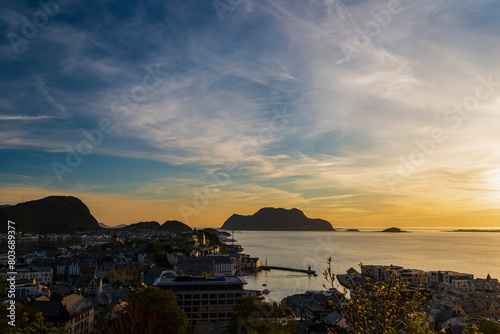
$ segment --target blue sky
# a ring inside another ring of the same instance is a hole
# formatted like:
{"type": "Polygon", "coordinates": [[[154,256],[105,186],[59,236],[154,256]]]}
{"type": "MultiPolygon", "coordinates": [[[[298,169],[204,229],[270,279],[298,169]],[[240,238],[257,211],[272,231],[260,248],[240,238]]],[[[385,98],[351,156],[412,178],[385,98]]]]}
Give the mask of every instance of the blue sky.
{"type": "Polygon", "coordinates": [[[327,219],[335,226],[496,226],[500,213],[499,84],[499,3],[493,0],[465,1],[352,0],[270,1],[239,0],[201,1],[51,1],[44,8],[34,1],[3,2],[0,18],[0,74],[0,170],[1,202],[13,204],[54,194],[79,196],[99,221],[112,225],[148,220],[178,219],[194,226],[220,226],[232,213],[251,214],[263,206],[299,207],[309,216],[327,219]]]}

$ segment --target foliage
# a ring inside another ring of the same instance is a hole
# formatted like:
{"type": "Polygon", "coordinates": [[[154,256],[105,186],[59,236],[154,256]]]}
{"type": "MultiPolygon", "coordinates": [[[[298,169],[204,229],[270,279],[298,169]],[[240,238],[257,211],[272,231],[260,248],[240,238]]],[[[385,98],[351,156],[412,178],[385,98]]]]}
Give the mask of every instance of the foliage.
{"type": "Polygon", "coordinates": [[[148,287],[144,288],[139,288],[131,291],[130,298],[131,303],[136,304],[141,307],[144,311],[153,313],[160,317],[161,319],[170,324],[176,329],[180,331],[184,330],[189,327],[189,320],[183,310],[179,306],[176,300],[176,297],[172,290],[161,289],[156,287],[148,287]]]}
{"type": "Polygon", "coordinates": [[[265,334],[269,333],[276,334],[280,334],[295,333],[296,323],[293,314],[288,306],[284,303],[260,303],[256,297],[238,297],[236,301],[234,312],[229,322],[225,333],[230,334],[265,334]]]}
{"type": "Polygon", "coordinates": [[[133,334],[137,333],[150,334],[170,334],[176,332],[172,325],[167,322],[154,313],[145,311],[142,307],[136,304],[130,303],[127,307],[125,311],[121,312],[118,317],[112,320],[106,325],[105,334],[133,334]]]}
{"type": "Polygon", "coordinates": [[[158,252],[157,252],[154,254],[154,258],[153,258],[156,263],[158,267],[163,267],[172,268],[172,266],[168,260],[168,255],[158,252]]]}
{"type": "Polygon", "coordinates": [[[483,334],[483,333],[479,331],[478,327],[475,325],[471,325],[473,326],[466,326],[463,331],[462,334],[483,334]]]}
{"type": "MultiPolygon", "coordinates": [[[[334,284],[335,279],[335,275],[332,271],[331,264],[332,260],[332,256],[327,259],[327,270],[326,268],[323,274],[323,275],[325,279],[330,285],[332,290],[334,290],[335,289],[334,284]]],[[[323,284],[323,286],[325,289],[327,288],[325,284],[323,284]]]]}
{"type": "Polygon", "coordinates": [[[12,326],[7,323],[11,320],[7,316],[8,312],[6,303],[0,303],[0,314],[1,318],[0,323],[0,333],[13,334],[34,334],[43,333],[48,330],[48,333],[54,334],[61,333],[68,333],[69,327],[68,323],[60,326],[61,327],[54,327],[47,329],[42,312],[34,312],[35,308],[23,306],[19,307],[16,303],[16,313],[15,326],[12,326]]]}
{"type": "MultiPolygon", "coordinates": [[[[476,325],[470,327],[476,327],[476,328],[472,330],[476,330],[476,332],[473,331],[468,333],[479,334],[500,334],[500,326],[498,323],[485,319],[481,319],[483,320],[478,321],[476,325]]],[[[470,328],[465,328],[468,329],[470,328]]]]}
{"type": "MultiPolygon", "coordinates": [[[[426,319],[429,308],[422,292],[418,290],[412,294],[407,291],[406,286],[399,275],[388,269],[388,279],[384,282],[374,282],[369,272],[358,277],[353,283],[347,281],[346,285],[350,292],[350,298],[340,305],[342,313],[353,333],[366,334],[389,334],[405,332],[415,334],[421,334],[434,333],[430,328],[426,319]]],[[[324,273],[324,277],[332,286],[335,278],[331,268],[331,258],[327,259],[327,268],[324,273]]]]}

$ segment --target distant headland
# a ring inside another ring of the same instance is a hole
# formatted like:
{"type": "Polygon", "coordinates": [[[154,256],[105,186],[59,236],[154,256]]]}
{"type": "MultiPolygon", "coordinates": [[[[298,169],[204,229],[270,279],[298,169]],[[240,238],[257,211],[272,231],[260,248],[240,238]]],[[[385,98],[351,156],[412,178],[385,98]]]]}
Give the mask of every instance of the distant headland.
{"type": "Polygon", "coordinates": [[[394,227],[390,227],[392,228],[388,228],[381,231],[380,232],[396,233],[400,233],[409,232],[407,231],[401,230],[400,228],[394,227]]]}
{"type": "Polygon", "coordinates": [[[336,231],[328,221],[321,219],[313,219],[306,217],[301,210],[294,208],[289,210],[282,208],[277,208],[267,207],[261,209],[253,215],[249,216],[234,214],[225,221],[221,229],[228,230],[244,230],[267,231],[336,231]]]}

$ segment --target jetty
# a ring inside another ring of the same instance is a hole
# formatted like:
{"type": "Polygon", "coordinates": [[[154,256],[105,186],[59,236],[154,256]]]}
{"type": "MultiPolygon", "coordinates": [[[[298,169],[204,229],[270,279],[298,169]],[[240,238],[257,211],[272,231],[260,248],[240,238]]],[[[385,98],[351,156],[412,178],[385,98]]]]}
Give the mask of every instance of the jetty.
{"type": "Polygon", "coordinates": [[[305,273],[309,275],[316,275],[316,272],[309,267],[308,269],[299,269],[286,267],[274,266],[266,266],[268,265],[262,266],[261,264],[260,269],[263,270],[279,270],[295,272],[305,273]]]}

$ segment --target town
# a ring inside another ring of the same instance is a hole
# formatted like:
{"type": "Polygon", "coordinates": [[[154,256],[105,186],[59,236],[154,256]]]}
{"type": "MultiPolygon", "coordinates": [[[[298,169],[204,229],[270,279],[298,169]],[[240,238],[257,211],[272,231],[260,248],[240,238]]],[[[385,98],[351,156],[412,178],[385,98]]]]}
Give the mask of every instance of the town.
{"type": "MultiPolygon", "coordinates": [[[[222,333],[234,314],[239,297],[250,297],[259,302],[264,302],[266,291],[244,289],[247,281],[240,275],[265,269],[259,258],[244,254],[241,245],[237,245],[230,233],[210,228],[180,232],[132,228],[109,229],[81,232],[71,235],[47,235],[43,238],[68,238],[65,246],[43,247],[33,251],[18,251],[15,260],[15,284],[12,284],[12,271],[8,266],[7,252],[1,255],[0,281],[4,282],[2,301],[10,304],[14,291],[16,309],[21,310],[30,308],[43,314],[43,320],[48,330],[65,325],[67,332],[73,334],[106,333],[106,326],[126,310],[132,290],[140,286],[173,290],[179,306],[185,313],[193,333],[222,333]]],[[[484,319],[495,321],[500,318],[500,284],[496,278],[475,278],[472,274],[449,271],[426,271],[390,265],[361,265],[360,271],[352,268],[345,274],[336,275],[337,282],[346,287],[370,277],[374,283],[383,283],[390,279],[390,275],[399,275],[408,290],[424,288],[429,294],[430,309],[428,315],[429,327],[437,332],[443,330],[447,333],[458,333],[484,319]]],[[[328,333],[340,328],[350,329],[342,310],[346,295],[333,287],[320,291],[308,291],[283,298],[297,325],[292,333],[328,333]]],[[[19,239],[33,239],[42,237],[24,234],[19,239]]],[[[309,268],[302,273],[316,274],[309,268]]]]}

